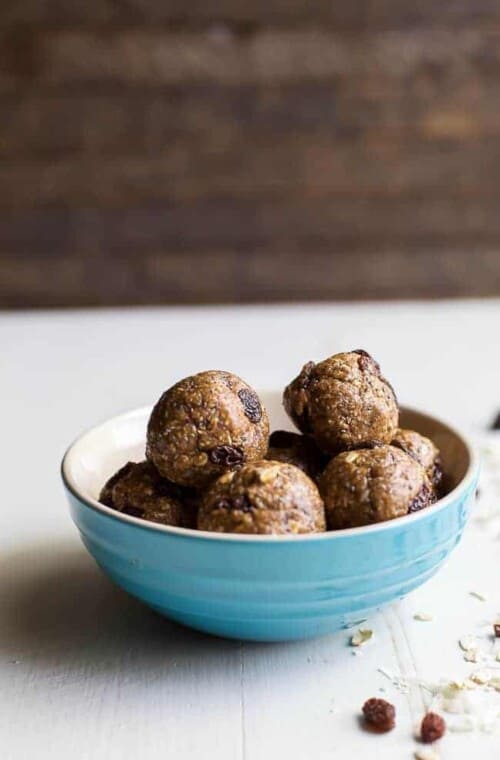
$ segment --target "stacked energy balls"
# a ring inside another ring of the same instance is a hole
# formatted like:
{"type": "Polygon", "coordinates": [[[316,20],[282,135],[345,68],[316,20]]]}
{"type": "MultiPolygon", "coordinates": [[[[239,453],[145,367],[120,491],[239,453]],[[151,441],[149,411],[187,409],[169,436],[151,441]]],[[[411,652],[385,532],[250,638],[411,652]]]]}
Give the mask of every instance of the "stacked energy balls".
{"type": "Polygon", "coordinates": [[[441,479],[439,452],[433,442],[416,432],[398,428],[399,409],[393,389],[381,373],[379,365],[367,352],[359,350],[335,355],[319,363],[308,362],[284,391],[284,407],[300,432],[275,431],[269,436],[269,418],[256,392],[240,378],[225,371],[206,371],[184,379],[163,393],[150,415],[147,434],[146,461],[127,464],[104,485],[99,500],[109,507],[131,516],[167,525],[225,533],[254,534],[306,534],[370,524],[409,514],[432,504],[438,496],[441,479]]]}

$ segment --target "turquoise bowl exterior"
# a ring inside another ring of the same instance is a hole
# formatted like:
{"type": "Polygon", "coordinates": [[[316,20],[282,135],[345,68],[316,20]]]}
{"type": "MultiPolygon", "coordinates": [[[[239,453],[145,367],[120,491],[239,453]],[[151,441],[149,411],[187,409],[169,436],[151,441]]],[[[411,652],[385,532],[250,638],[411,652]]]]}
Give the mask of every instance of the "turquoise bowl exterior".
{"type": "Polygon", "coordinates": [[[434,574],[458,542],[465,526],[478,480],[477,460],[466,462],[464,477],[446,498],[419,513],[381,524],[311,536],[243,536],[213,534],[155,525],[110,510],[78,490],[67,461],[71,448],[63,463],[63,477],[73,519],[89,552],[107,575],[120,587],[170,619],[211,634],[245,640],[282,641],[319,636],[354,624],[382,606],[404,596],[434,574]]]}

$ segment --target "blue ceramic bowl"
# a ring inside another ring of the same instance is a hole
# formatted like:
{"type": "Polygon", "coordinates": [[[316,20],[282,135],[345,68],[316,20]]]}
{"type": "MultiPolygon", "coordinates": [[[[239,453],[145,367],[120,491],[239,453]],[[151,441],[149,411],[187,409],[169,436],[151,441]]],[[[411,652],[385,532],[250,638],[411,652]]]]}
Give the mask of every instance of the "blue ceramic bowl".
{"type": "MultiPolygon", "coordinates": [[[[142,460],[149,408],[118,416],[84,434],[70,447],[63,460],[62,475],[72,515],[85,545],[100,567],[118,585],[170,619],[203,631],[222,636],[248,640],[283,641],[322,635],[356,623],[381,606],[402,597],[432,577],[461,537],[478,480],[478,458],[464,436],[432,417],[405,408],[400,423],[432,437],[441,450],[444,468],[452,490],[434,505],[418,513],[375,525],[308,536],[248,536],[211,533],[158,525],[115,512],[97,501],[101,486],[114,471],[129,459],[142,460]]],[[[274,428],[288,426],[277,393],[264,398],[274,428]]]]}

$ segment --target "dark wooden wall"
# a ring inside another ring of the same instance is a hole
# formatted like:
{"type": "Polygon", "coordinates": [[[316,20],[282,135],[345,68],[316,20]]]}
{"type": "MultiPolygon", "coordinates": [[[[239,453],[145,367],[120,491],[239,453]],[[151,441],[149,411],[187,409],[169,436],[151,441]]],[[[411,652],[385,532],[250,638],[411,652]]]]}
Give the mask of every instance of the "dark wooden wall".
{"type": "Polygon", "coordinates": [[[476,295],[500,295],[500,1],[491,0],[161,0],[2,0],[0,7],[0,307],[71,305],[476,295]]]}

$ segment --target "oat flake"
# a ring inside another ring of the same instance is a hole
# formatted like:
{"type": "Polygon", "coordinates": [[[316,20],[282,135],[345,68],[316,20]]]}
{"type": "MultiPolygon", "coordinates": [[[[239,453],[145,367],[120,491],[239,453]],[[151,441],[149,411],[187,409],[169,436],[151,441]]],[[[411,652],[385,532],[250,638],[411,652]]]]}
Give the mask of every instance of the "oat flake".
{"type": "Polygon", "coordinates": [[[477,641],[476,637],[470,635],[466,636],[460,638],[458,643],[461,649],[466,652],[470,650],[477,650],[477,641]]]}
{"type": "Polygon", "coordinates": [[[486,594],[482,592],[473,590],[469,592],[471,596],[472,596],[481,601],[486,602],[488,598],[486,594]]]}
{"type": "Polygon", "coordinates": [[[434,749],[430,748],[420,748],[414,751],[414,756],[415,760],[440,760],[440,756],[438,754],[434,749]]]}
{"type": "Polygon", "coordinates": [[[359,629],[356,633],[351,636],[350,643],[352,647],[358,647],[364,644],[371,639],[373,635],[373,631],[370,629],[359,629]]]}
{"type": "Polygon", "coordinates": [[[463,657],[465,661],[473,663],[477,663],[478,659],[478,654],[477,650],[471,650],[473,649],[465,651],[463,657]]]}

